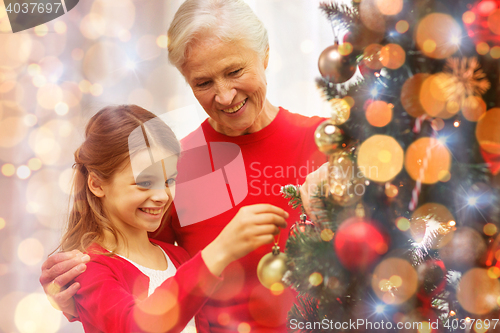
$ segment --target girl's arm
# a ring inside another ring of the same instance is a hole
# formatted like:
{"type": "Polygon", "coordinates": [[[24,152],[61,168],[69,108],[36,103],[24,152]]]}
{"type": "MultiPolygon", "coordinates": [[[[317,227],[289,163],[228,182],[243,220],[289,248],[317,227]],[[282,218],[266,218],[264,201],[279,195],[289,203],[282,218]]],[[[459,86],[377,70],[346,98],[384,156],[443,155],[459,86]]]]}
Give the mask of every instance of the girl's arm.
{"type": "Polygon", "coordinates": [[[75,297],[76,303],[80,318],[87,332],[98,330],[108,333],[149,332],[180,332],[205,303],[222,279],[215,276],[209,271],[199,253],[193,258],[179,267],[175,276],[168,279],[150,296],[145,299],[146,294],[139,300],[128,290],[128,285],[141,285],[141,278],[146,280],[146,293],[148,279],[142,273],[132,277],[123,270],[123,264],[120,260],[100,255],[87,264],[87,271],[76,279],[82,285],[75,297]],[[137,279],[131,282],[127,279],[137,279]]]}

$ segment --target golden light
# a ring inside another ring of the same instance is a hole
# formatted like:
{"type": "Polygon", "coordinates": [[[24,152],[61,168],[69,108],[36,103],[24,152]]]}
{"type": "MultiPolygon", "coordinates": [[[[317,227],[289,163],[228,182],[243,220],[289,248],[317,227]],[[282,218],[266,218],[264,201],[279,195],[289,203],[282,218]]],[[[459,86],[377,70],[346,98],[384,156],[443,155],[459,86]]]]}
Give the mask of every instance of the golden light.
{"type": "Polygon", "coordinates": [[[460,125],[460,121],[456,121],[453,123],[454,127],[458,128],[460,125]]]}
{"type": "Polygon", "coordinates": [[[272,294],[276,296],[281,295],[284,291],[285,287],[282,283],[278,282],[276,282],[271,285],[269,289],[271,293],[272,294]]]}
{"type": "Polygon", "coordinates": [[[490,153],[496,154],[500,154],[500,131],[498,130],[500,127],[500,108],[492,108],[482,115],[479,119],[477,123],[476,130],[476,137],[478,141],[481,148],[490,153]]]}
{"type": "Polygon", "coordinates": [[[66,33],[67,29],[67,27],[64,21],[56,21],[54,24],[54,29],[58,34],[62,34],[66,33]]]}
{"type": "Polygon", "coordinates": [[[83,68],[83,73],[87,80],[93,83],[99,83],[105,85],[113,85],[121,81],[128,71],[127,66],[128,59],[125,51],[117,44],[110,41],[104,41],[102,42],[98,42],[89,48],[84,57],[82,66],[83,68]]]}
{"type": "Polygon", "coordinates": [[[455,43],[451,42],[452,39],[462,35],[462,32],[460,27],[453,17],[449,15],[441,13],[431,13],[425,17],[420,21],[416,30],[416,41],[418,46],[426,56],[437,59],[444,59],[454,54],[458,50],[459,46],[455,43]]]}
{"type": "Polygon", "coordinates": [[[443,87],[446,82],[447,76],[440,74],[434,74],[429,76],[423,81],[420,92],[420,103],[427,114],[431,117],[439,117],[444,118],[443,115],[447,113],[445,109],[446,103],[446,97],[447,95],[442,87],[443,87]]]}
{"type": "Polygon", "coordinates": [[[401,12],[401,11],[403,7],[403,0],[376,0],[375,2],[378,9],[383,15],[396,15],[401,12]]]}
{"type": "Polygon", "coordinates": [[[24,116],[23,121],[24,119],[24,124],[29,127],[33,127],[38,122],[38,118],[33,114],[28,114],[24,116]]]}
{"type": "Polygon", "coordinates": [[[494,11],[488,16],[488,26],[493,33],[497,35],[500,35],[500,9],[498,9],[494,11]]]}
{"type": "Polygon", "coordinates": [[[168,37],[165,35],[159,35],[156,40],[156,45],[157,43],[158,47],[165,49],[168,47],[168,37]]]}
{"type": "Polygon", "coordinates": [[[432,130],[438,131],[442,130],[444,128],[445,124],[444,120],[440,118],[437,118],[433,120],[432,119],[431,126],[434,129],[432,130]]]}
{"type": "Polygon", "coordinates": [[[60,59],[59,58],[52,56],[47,56],[40,60],[39,65],[40,65],[41,75],[42,75],[51,80],[60,78],[64,71],[64,66],[60,59]]]}
{"type": "Polygon", "coordinates": [[[39,264],[42,260],[44,256],[44,247],[38,239],[32,238],[28,238],[20,242],[17,253],[20,260],[25,264],[31,266],[39,264]]]}
{"type": "Polygon", "coordinates": [[[380,62],[386,67],[390,69],[397,69],[401,67],[405,62],[406,58],[406,54],[404,50],[400,45],[391,43],[393,44],[388,44],[383,47],[380,52],[380,62]]]}
{"type": "Polygon", "coordinates": [[[74,170],[71,168],[66,168],[60,175],[58,181],[59,186],[62,191],[67,194],[71,194],[71,188],[74,170]]]}
{"type": "Polygon", "coordinates": [[[28,141],[30,147],[43,164],[48,165],[63,165],[73,163],[73,154],[78,145],[79,140],[78,136],[78,132],[73,124],[74,120],[57,119],[57,118],[47,122],[46,124],[31,131],[28,141]]]}
{"type": "Polygon", "coordinates": [[[15,174],[16,170],[15,166],[13,164],[7,163],[3,165],[1,170],[3,175],[7,177],[9,177],[15,174]]]}
{"type": "Polygon", "coordinates": [[[342,44],[340,44],[338,49],[340,54],[344,56],[346,56],[352,53],[353,49],[352,43],[346,42],[342,44]]]}
{"type": "Polygon", "coordinates": [[[395,28],[398,33],[402,34],[408,31],[409,27],[409,23],[408,22],[404,20],[401,20],[397,22],[395,28]]]}
{"type": "Polygon", "coordinates": [[[43,24],[36,26],[34,29],[35,34],[40,37],[46,36],[47,35],[49,30],[47,25],[46,24],[43,24]]]}
{"type": "Polygon", "coordinates": [[[47,80],[46,80],[45,76],[41,75],[35,75],[33,78],[32,82],[35,87],[40,88],[46,85],[47,84],[47,80]]]}
{"type": "Polygon", "coordinates": [[[0,121],[0,147],[9,148],[13,147],[17,145],[24,139],[26,135],[28,130],[24,123],[24,117],[7,117],[0,121]]]}
{"type": "Polygon", "coordinates": [[[490,53],[490,54],[493,59],[499,59],[500,57],[500,46],[495,46],[491,48],[490,53]]]}
{"type": "Polygon", "coordinates": [[[67,104],[63,102],[60,102],[56,104],[54,109],[56,114],[57,114],[60,116],[66,115],[68,113],[69,109],[68,105],[67,104]]]}
{"type": "Polygon", "coordinates": [[[480,118],[486,111],[487,106],[483,99],[480,96],[472,95],[466,98],[462,109],[462,113],[465,118],[469,121],[473,122],[477,122],[480,118]]]}
{"type": "Polygon", "coordinates": [[[415,210],[412,215],[410,225],[410,230],[413,238],[416,242],[420,242],[424,241],[429,248],[436,249],[441,248],[450,242],[454,234],[454,229],[450,226],[449,222],[454,220],[454,217],[448,209],[443,205],[435,203],[426,203],[415,210]]]}
{"type": "Polygon", "coordinates": [[[238,333],[250,333],[251,331],[251,326],[247,323],[245,322],[243,322],[239,324],[237,328],[238,333]]]}
{"type": "Polygon", "coordinates": [[[365,48],[364,51],[363,60],[366,66],[371,69],[374,70],[379,70],[384,67],[384,66],[380,60],[381,58],[381,51],[383,47],[382,45],[378,44],[371,44],[365,48]]]}
{"type": "Polygon", "coordinates": [[[41,69],[40,65],[33,63],[28,66],[27,70],[30,75],[33,76],[37,75],[41,73],[41,69]]]}
{"type": "Polygon", "coordinates": [[[102,34],[109,37],[118,37],[121,32],[125,30],[130,30],[134,24],[135,20],[135,7],[132,1],[128,0],[113,1],[105,0],[97,0],[92,3],[91,14],[102,18],[104,22],[102,29],[102,34]]]}
{"type": "Polygon", "coordinates": [[[142,35],[136,43],[135,48],[137,53],[142,60],[146,60],[148,61],[158,57],[161,51],[157,44],[157,38],[152,35],[142,35]]]}
{"type": "Polygon", "coordinates": [[[320,285],[323,281],[323,277],[320,273],[316,272],[313,272],[309,277],[309,282],[312,286],[316,286],[320,285]]]}
{"type": "Polygon", "coordinates": [[[383,261],[375,268],[371,284],[375,293],[381,300],[387,304],[401,304],[403,303],[413,296],[416,291],[418,283],[418,277],[417,273],[411,264],[406,260],[398,258],[388,258],[383,261]]]}
{"type": "Polygon", "coordinates": [[[378,182],[386,182],[391,180],[399,174],[403,166],[403,162],[404,154],[403,150],[397,141],[392,137],[384,135],[374,135],[363,142],[360,147],[358,152],[357,161],[359,170],[369,179],[378,182]]]}
{"type": "Polygon", "coordinates": [[[61,312],[54,309],[47,300],[46,294],[40,293],[34,293],[26,296],[19,302],[15,308],[15,312],[14,321],[16,326],[20,333],[54,333],[60,330],[62,316],[61,312]]]}
{"type": "Polygon", "coordinates": [[[48,83],[40,88],[37,93],[37,98],[38,104],[42,107],[46,109],[54,109],[57,103],[61,102],[63,98],[63,94],[61,88],[57,85],[52,83],[48,83]]]}
{"type": "Polygon", "coordinates": [[[488,269],[488,276],[492,279],[498,279],[500,276],[500,268],[494,266],[489,268],[488,269]]]}
{"type": "Polygon", "coordinates": [[[223,312],[219,314],[217,320],[220,325],[225,326],[229,324],[230,322],[230,317],[228,313],[224,312],[223,312]]]}
{"type": "Polygon", "coordinates": [[[457,314],[453,311],[454,310],[450,311],[450,316],[454,316],[457,314]]]}
{"type": "Polygon", "coordinates": [[[32,47],[32,42],[30,34],[16,34],[9,33],[5,34],[0,34],[0,45],[2,45],[2,52],[0,52],[0,64],[5,67],[9,68],[14,69],[22,65],[26,64],[31,53],[32,47]]]}
{"type": "Polygon", "coordinates": [[[320,237],[323,241],[328,242],[332,240],[334,236],[334,232],[332,230],[328,229],[323,229],[320,234],[320,237]]]}
{"type": "Polygon", "coordinates": [[[39,170],[42,166],[42,161],[40,159],[36,158],[31,158],[28,162],[28,167],[33,171],[39,170]]]}
{"type": "Polygon", "coordinates": [[[481,42],[476,45],[476,52],[481,55],[486,55],[490,50],[490,48],[488,44],[484,42],[481,42]]]}
{"type": "Polygon", "coordinates": [[[348,96],[347,97],[340,99],[335,98],[330,100],[329,102],[331,106],[331,119],[332,123],[336,125],[340,125],[344,123],[349,119],[350,115],[351,108],[354,104],[354,100],[348,96]],[[352,104],[350,103],[352,99],[352,104]]]}
{"type": "Polygon", "coordinates": [[[104,90],[102,85],[98,83],[94,84],[90,87],[90,93],[94,96],[99,96],[103,93],[103,89],[104,90]]]}
{"type": "Polygon", "coordinates": [[[393,109],[392,105],[384,101],[372,101],[368,106],[365,114],[367,120],[372,126],[377,127],[383,127],[387,125],[391,122],[393,114],[393,109]]]}
{"type": "Polygon", "coordinates": [[[17,82],[13,80],[10,80],[6,81],[0,82],[0,93],[4,94],[14,89],[17,84],[17,82]]]}
{"type": "Polygon", "coordinates": [[[401,217],[399,217],[396,221],[396,225],[398,229],[404,232],[410,229],[410,222],[407,218],[401,217]]]}
{"type": "Polygon", "coordinates": [[[398,194],[398,189],[395,185],[387,183],[386,187],[385,188],[385,193],[387,197],[392,198],[396,197],[398,194]]]}
{"type": "Polygon", "coordinates": [[[0,230],[4,228],[5,228],[6,224],[5,219],[1,218],[0,219],[0,230]]]}
{"type": "Polygon", "coordinates": [[[404,162],[406,170],[412,179],[420,181],[425,184],[433,184],[439,181],[441,176],[443,176],[442,170],[449,171],[451,164],[451,154],[446,146],[440,143],[437,139],[429,137],[423,137],[413,142],[408,148],[406,152],[405,162],[404,162]]]}
{"type": "Polygon", "coordinates": [[[488,223],[483,226],[483,232],[488,236],[492,236],[496,234],[498,230],[495,224],[491,223],[488,223]]]}
{"type": "Polygon", "coordinates": [[[92,86],[92,84],[87,80],[81,80],[79,84],[79,88],[82,93],[89,93],[92,86]]]}
{"type": "Polygon", "coordinates": [[[28,166],[24,165],[22,165],[18,167],[16,173],[18,177],[18,178],[22,179],[26,179],[31,175],[31,171],[28,166]]]}
{"type": "Polygon", "coordinates": [[[88,39],[94,40],[100,38],[104,34],[105,28],[106,23],[104,18],[100,15],[94,13],[90,13],[84,16],[80,23],[80,30],[83,36],[88,39]]]}
{"type": "Polygon", "coordinates": [[[475,21],[476,17],[473,11],[467,11],[462,15],[462,19],[465,24],[471,24],[475,21]]]}
{"type": "Polygon", "coordinates": [[[420,96],[422,88],[424,81],[431,75],[424,73],[418,73],[406,80],[403,85],[401,92],[401,102],[406,112],[411,116],[416,118],[425,114],[425,110],[422,105],[420,101],[420,96]]]}
{"type": "Polygon", "coordinates": [[[500,295],[500,283],[498,279],[494,279],[489,276],[487,270],[482,268],[473,268],[465,273],[460,281],[457,291],[457,298],[461,306],[467,311],[474,314],[481,315],[487,314],[497,307],[497,299],[500,295]]]}

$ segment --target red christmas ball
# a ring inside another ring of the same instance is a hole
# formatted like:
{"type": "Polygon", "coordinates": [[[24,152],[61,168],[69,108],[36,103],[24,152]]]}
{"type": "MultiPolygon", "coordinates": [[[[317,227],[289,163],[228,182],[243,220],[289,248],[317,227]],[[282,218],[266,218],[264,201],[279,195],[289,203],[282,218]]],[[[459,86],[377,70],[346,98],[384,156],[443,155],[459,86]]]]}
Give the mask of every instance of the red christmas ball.
{"type": "Polygon", "coordinates": [[[368,269],[382,255],[388,250],[388,241],[386,236],[374,223],[363,218],[353,217],[343,222],[340,226],[335,234],[334,243],[334,248],[337,256],[341,264],[347,269],[351,271],[362,271],[368,269]]]}
{"type": "Polygon", "coordinates": [[[481,42],[487,43],[491,46],[500,45],[500,0],[480,0],[475,3],[469,11],[464,14],[463,19],[468,34],[474,41],[476,45],[481,42]]]}

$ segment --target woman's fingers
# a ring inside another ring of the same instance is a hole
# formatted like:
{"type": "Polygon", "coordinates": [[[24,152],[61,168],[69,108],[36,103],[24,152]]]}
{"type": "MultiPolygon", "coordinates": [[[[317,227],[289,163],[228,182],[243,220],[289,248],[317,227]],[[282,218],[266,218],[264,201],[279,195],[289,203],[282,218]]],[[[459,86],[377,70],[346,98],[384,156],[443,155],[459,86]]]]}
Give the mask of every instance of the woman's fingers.
{"type": "Polygon", "coordinates": [[[40,279],[40,283],[44,286],[55,281],[60,288],[68,283],[83,272],[86,268],[85,263],[91,259],[88,255],[84,255],[79,251],[70,256],[66,253],[59,253],[49,257],[42,267],[42,273],[40,279]]]}

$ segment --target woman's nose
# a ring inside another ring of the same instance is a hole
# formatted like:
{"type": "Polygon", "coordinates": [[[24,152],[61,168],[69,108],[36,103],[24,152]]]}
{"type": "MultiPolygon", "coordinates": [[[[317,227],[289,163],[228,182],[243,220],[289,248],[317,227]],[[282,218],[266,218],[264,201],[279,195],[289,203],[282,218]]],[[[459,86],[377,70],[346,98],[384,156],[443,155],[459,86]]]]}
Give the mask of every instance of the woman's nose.
{"type": "Polygon", "coordinates": [[[222,84],[217,87],[216,95],[215,96],[215,100],[218,104],[228,106],[232,103],[237,93],[236,89],[232,87],[225,84],[222,84]]]}

